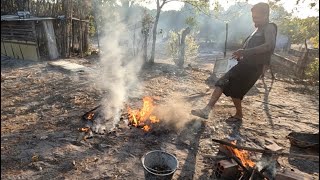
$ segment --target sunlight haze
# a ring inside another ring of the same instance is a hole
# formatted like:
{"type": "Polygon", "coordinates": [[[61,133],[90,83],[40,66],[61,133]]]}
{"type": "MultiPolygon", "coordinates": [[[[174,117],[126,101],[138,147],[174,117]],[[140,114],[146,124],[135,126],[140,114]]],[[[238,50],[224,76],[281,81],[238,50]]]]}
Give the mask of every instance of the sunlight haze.
{"type": "MultiPolygon", "coordinates": [[[[305,0],[304,3],[301,3],[297,6],[295,5],[296,1],[281,1],[285,9],[289,12],[293,12],[293,15],[300,18],[306,18],[310,16],[319,16],[319,8],[318,10],[319,5],[319,1],[318,0],[316,6],[311,9],[312,8],[308,5],[313,1],[307,0],[305,0]]],[[[170,2],[164,6],[162,10],[164,11],[175,10],[180,10],[184,3],[175,1],[171,2],[170,2]]],[[[225,10],[229,7],[234,4],[234,1],[228,1],[220,0],[219,2],[225,10]]],[[[144,6],[150,9],[155,9],[156,5],[155,0],[153,1],[155,2],[148,4],[144,4],[144,6]]],[[[249,5],[250,4],[255,4],[261,2],[268,2],[268,0],[248,0],[249,5]]],[[[211,5],[213,1],[211,0],[211,5]]]]}

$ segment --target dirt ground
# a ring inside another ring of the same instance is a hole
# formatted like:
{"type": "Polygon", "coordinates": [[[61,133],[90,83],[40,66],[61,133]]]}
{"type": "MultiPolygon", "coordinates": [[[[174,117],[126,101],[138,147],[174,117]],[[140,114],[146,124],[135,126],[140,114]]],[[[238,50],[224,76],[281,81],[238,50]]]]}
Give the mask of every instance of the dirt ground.
{"type": "MultiPolygon", "coordinates": [[[[214,179],[212,172],[214,160],[206,155],[216,156],[219,144],[211,142],[211,138],[220,139],[226,138],[239,140],[243,145],[252,147],[263,148],[270,139],[282,147],[284,152],[296,153],[308,155],[318,155],[318,152],[293,148],[286,136],[292,131],[315,133],[319,132],[319,87],[306,87],[280,76],[273,83],[267,74],[265,81],[259,80],[244,99],[243,104],[244,118],[242,124],[232,123],[227,123],[226,119],[235,112],[231,99],[223,95],[216,105],[208,120],[205,121],[190,114],[190,109],[203,107],[207,102],[213,89],[212,83],[206,81],[210,75],[213,61],[200,59],[192,62],[191,67],[180,70],[173,66],[171,61],[165,60],[160,60],[151,68],[142,70],[139,77],[144,87],[144,96],[152,96],[162,115],[164,126],[155,127],[151,132],[145,134],[142,130],[135,128],[130,128],[123,124],[114,132],[103,135],[98,135],[86,141],[78,141],[80,133],[76,129],[83,126],[81,115],[100,104],[103,93],[96,89],[86,72],[71,73],[52,67],[46,62],[35,62],[1,59],[1,179],[144,179],[144,172],[140,158],[148,151],[162,149],[174,154],[179,162],[179,166],[172,179],[214,179]]],[[[292,157],[279,157],[278,162],[283,167],[305,175],[313,179],[318,179],[319,173],[318,162],[297,159],[292,157]]],[[[92,68],[96,67],[97,57],[82,59],[69,59],[68,61],[75,62],[92,68]]],[[[128,99],[130,104],[137,104],[141,101],[142,97],[128,99]]]]}

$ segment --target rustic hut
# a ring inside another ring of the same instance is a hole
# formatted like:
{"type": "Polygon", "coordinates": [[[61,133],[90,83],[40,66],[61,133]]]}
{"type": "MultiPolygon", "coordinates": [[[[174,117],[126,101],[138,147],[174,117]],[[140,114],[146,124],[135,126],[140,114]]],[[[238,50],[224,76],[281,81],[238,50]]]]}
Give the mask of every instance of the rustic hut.
{"type": "Polygon", "coordinates": [[[49,0],[38,1],[32,0],[14,0],[1,2],[1,51],[2,55],[10,56],[15,58],[24,59],[32,59],[36,60],[41,59],[54,59],[60,57],[69,57],[75,55],[83,56],[89,49],[89,22],[88,20],[91,1],[88,2],[72,0],[57,0],[53,1],[49,0]]]}
{"type": "Polygon", "coordinates": [[[55,34],[53,26],[53,22],[56,18],[48,17],[40,17],[20,18],[19,16],[11,15],[5,15],[1,17],[1,54],[4,55],[15,58],[20,59],[38,60],[42,57],[51,59],[55,59],[59,57],[59,52],[58,52],[55,34]]]}

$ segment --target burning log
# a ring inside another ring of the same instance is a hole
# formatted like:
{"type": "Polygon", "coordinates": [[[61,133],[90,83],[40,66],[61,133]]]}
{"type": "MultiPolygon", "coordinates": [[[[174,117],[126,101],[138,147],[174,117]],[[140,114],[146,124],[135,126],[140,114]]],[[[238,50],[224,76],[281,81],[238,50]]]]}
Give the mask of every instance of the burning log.
{"type": "Polygon", "coordinates": [[[263,174],[256,169],[256,164],[252,161],[250,160],[247,152],[242,150],[241,152],[240,150],[224,145],[220,145],[219,148],[220,151],[224,153],[233,160],[236,165],[237,163],[238,171],[242,173],[238,173],[241,174],[240,178],[231,178],[234,179],[245,180],[249,180],[254,179],[252,180],[260,179],[262,179],[261,180],[265,178],[263,174]]]}
{"type": "MultiPolygon", "coordinates": [[[[101,105],[99,105],[97,106],[84,114],[83,116],[82,114],[82,119],[85,121],[94,121],[98,116],[102,114],[101,111],[101,109],[99,109],[103,106],[101,105]]],[[[128,118],[129,116],[128,112],[121,112],[120,120],[123,120],[128,118]]]]}
{"type": "Polygon", "coordinates": [[[102,106],[100,105],[98,105],[98,106],[92,109],[86,113],[82,116],[82,119],[86,121],[88,120],[92,120],[90,121],[94,120],[96,114],[95,113],[96,110],[102,106]]]}
{"type": "Polygon", "coordinates": [[[78,130],[80,133],[80,134],[77,139],[77,141],[81,141],[82,140],[86,141],[88,139],[93,138],[93,134],[91,129],[89,127],[85,127],[83,128],[78,128],[78,130]]]}
{"type": "Polygon", "coordinates": [[[228,142],[222,141],[223,140],[212,139],[212,141],[228,146],[232,147],[233,148],[245,150],[250,151],[262,153],[266,153],[273,154],[278,156],[282,156],[293,157],[303,159],[307,159],[315,161],[319,161],[319,156],[307,155],[297,154],[293,153],[277,152],[269,150],[263,149],[259,149],[255,148],[247,147],[242,146],[233,144],[228,142]]]}
{"type": "MultiPolygon", "coordinates": [[[[248,171],[247,168],[251,167],[251,168],[255,166],[255,163],[249,159],[249,156],[247,152],[243,150],[238,150],[240,149],[229,147],[231,146],[224,145],[220,145],[218,149],[229,157],[231,158],[239,164],[243,170],[247,172],[248,171]]],[[[235,142],[233,142],[230,144],[235,144],[235,142]]]]}
{"type": "MultiPolygon", "coordinates": [[[[242,180],[266,180],[273,179],[275,178],[275,174],[276,162],[274,158],[279,156],[274,156],[274,154],[263,153],[262,157],[263,157],[260,165],[255,163],[249,159],[249,157],[247,151],[237,149],[238,145],[236,145],[234,141],[230,143],[228,142],[222,141],[224,143],[221,143],[219,147],[219,151],[223,153],[234,161],[233,163],[237,165],[237,173],[238,171],[240,175],[241,174],[239,178],[231,178],[227,176],[226,178],[242,180]],[[262,170],[258,170],[261,168],[258,168],[262,166],[262,170]],[[224,145],[224,144],[228,144],[229,145],[224,145]]],[[[222,177],[222,173],[221,169],[223,169],[224,168],[219,168],[219,165],[216,165],[216,169],[215,174],[217,178],[221,178],[222,177]]],[[[218,161],[221,162],[230,162],[228,161],[218,161]]]]}
{"type": "Polygon", "coordinates": [[[90,129],[89,127],[86,127],[82,128],[78,128],[79,132],[83,132],[87,133],[91,130],[90,129]]]}

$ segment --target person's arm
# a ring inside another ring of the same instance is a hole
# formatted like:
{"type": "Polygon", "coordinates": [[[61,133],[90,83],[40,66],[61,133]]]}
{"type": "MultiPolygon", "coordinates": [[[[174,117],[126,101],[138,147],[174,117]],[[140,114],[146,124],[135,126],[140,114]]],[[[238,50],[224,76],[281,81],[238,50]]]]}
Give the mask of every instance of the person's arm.
{"type": "Polygon", "coordinates": [[[251,55],[258,54],[270,51],[275,47],[276,41],[276,27],[272,24],[268,24],[264,32],[265,39],[265,43],[256,47],[252,48],[244,49],[240,49],[233,53],[233,57],[238,58],[245,56],[249,56],[251,55]]]}
{"type": "Polygon", "coordinates": [[[248,56],[256,54],[264,53],[272,50],[273,49],[274,49],[276,42],[276,29],[274,25],[269,23],[265,29],[264,33],[265,39],[265,43],[259,46],[251,48],[245,49],[243,54],[244,56],[248,56]]]}

